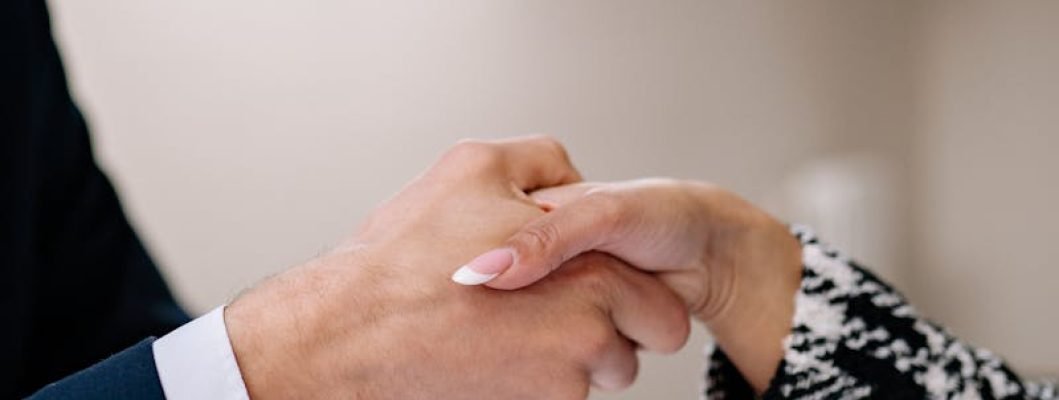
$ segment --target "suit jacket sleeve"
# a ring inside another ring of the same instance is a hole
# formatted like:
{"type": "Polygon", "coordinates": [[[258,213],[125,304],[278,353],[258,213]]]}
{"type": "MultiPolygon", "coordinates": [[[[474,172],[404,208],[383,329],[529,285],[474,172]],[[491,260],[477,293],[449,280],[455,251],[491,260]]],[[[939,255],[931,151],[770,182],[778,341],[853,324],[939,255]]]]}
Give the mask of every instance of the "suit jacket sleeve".
{"type": "MultiPolygon", "coordinates": [[[[114,190],[94,160],[86,124],[70,96],[59,55],[51,35],[48,15],[44,0],[12,0],[0,2],[0,258],[0,309],[7,319],[0,334],[0,398],[24,397],[46,385],[94,364],[150,336],[160,336],[189,320],[174,300],[159,273],[126,218],[114,190]]],[[[54,394],[64,388],[85,389],[90,382],[102,382],[104,392],[119,378],[138,385],[146,374],[155,374],[149,346],[142,343],[66,380],[43,393],[54,394]]]]}
{"type": "Polygon", "coordinates": [[[165,398],[155,368],[152,346],[153,339],[145,339],[139,343],[97,364],[54,383],[48,385],[30,397],[31,400],[50,400],[73,399],[85,400],[100,399],[141,399],[145,400],[165,398]]]}

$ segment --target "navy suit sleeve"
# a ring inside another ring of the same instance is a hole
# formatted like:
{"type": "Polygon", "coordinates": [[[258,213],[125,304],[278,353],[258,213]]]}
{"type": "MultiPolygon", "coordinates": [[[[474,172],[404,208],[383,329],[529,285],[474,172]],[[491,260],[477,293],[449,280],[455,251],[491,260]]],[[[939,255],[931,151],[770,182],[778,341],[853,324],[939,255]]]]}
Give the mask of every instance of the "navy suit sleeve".
{"type": "MultiPolygon", "coordinates": [[[[63,68],[52,34],[44,0],[0,0],[0,277],[0,311],[5,319],[0,330],[0,398],[21,398],[96,363],[148,337],[162,335],[188,321],[184,311],[177,305],[155,265],[126,218],[113,187],[94,160],[87,127],[69,93],[63,68]]],[[[81,398],[95,381],[101,394],[121,380],[129,380],[129,387],[139,387],[155,374],[149,346],[142,343],[41,393],[55,395],[64,389],[81,398]]]]}
{"type": "Polygon", "coordinates": [[[91,400],[95,399],[117,400],[134,399],[138,400],[165,399],[156,371],[152,349],[153,339],[147,339],[88,368],[54,383],[48,385],[30,397],[31,400],[57,400],[68,399],[91,400]]]}

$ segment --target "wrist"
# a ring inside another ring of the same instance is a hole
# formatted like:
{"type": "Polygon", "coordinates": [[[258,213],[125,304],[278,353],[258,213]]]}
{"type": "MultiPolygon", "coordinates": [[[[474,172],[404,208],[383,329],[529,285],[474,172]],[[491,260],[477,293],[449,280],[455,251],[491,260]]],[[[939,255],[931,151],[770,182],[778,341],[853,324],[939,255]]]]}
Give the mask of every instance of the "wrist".
{"type": "MultiPolygon", "coordinates": [[[[286,310],[290,306],[271,293],[261,293],[256,289],[239,298],[224,310],[224,318],[229,334],[229,338],[249,396],[254,399],[285,398],[298,394],[300,390],[312,388],[301,380],[301,374],[284,371],[284,366],[298,366],[297,369],[304,371],[307,355],[296,350],[300,346],[295,344],[304,341],[303,333],[294,327],[304,323],[293,320],[290,312],[286,310]]],[[[274,282],[265,282],[269,286],[275,286],[274,282]]]]}
{"type": "Polygon", "coordinates": [[[789,233],[786,227],[769,217],[767,221],[748,231],[746,252],[747,262],[741,262],[732,272],[734,276],[726,307],[705,322],[717,342],[756,391],[764,392],[784,355],[783,340],[790,332],[794,313],[795,297],[801,282],[801,246],[795,237],[789,233]]]}
{"type": "Polygon", "coordinates": [[[336,349],[351,343],[365,347],[356,351],[357,358],[367,358],[369,346],[363,341],[340,343],[334,342],[344,334],[345,340],[367,330],[367,322],[358,319],[355,310],[333,310],[335,302],[326,300],[346,295],[338,283],[361,279],[349,273],[358,269],[349,265],[350,260],[343,254],[331,254],[269,279],[238,297],[224,312],[224,318],[233,350],[248,393],[252,399],[334,397],[334,390],[341,388],[341,382],[328,380],[336,376],[336,360],[351,353],[349,348],[341,348],[341,355],[336,349]]]}

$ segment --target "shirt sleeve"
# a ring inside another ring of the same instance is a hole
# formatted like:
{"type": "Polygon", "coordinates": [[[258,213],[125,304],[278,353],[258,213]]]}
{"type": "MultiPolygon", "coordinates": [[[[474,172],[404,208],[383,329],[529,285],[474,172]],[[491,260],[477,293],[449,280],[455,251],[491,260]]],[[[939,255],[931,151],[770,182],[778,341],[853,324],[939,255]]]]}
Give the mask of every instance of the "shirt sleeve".
{"type": "MultiPolygon", "coordinates": [[[[803,246],[803,277],[795,302],[796,306],[791,332],[784,340],[785,355],[763,397],[767,399],[807,398],[820,399],[906,398],[945,399],[1058,399],[1059,395],[1055,382],[1033,382],[1024,380],[999,357],[989,351],[962,342],[944,328],[921,317],[902,295],[887,284],[837,251],[821,243],[805,228],[795,226],[792,230],[803,246]]],[[[709,362],[703,395],[705,399],[748,398],[753,396],[753,391],[721,349],[711,343],[705,351],[709,362]]]]}
{"type": "Polygon", "coordinates": [[[155,364],[164,394],[168,400],[196,400],[205,399],[228,400],[245,400],[249,397],[230,342],[223,317],[223,305],[186,324],[154,342],[153,349],[155,364]]]}

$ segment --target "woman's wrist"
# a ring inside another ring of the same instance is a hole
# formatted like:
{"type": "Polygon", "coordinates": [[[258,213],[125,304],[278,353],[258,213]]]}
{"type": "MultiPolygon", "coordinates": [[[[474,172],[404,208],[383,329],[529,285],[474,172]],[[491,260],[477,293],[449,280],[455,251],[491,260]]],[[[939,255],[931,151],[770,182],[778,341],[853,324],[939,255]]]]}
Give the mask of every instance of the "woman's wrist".
{"type": "Polygon", "coordinates": [[[795,304],[795,297],[801,281],[801,245],[783,224],[769,217],[751,223],[740,243],[736,261],[730,271],[733,275],[730,292],[726,306],[708,319],[703,319],[717,343],[752,387],[759,393],[765,390],[784,355],[783,340],[790,332],[795,304]]]}

